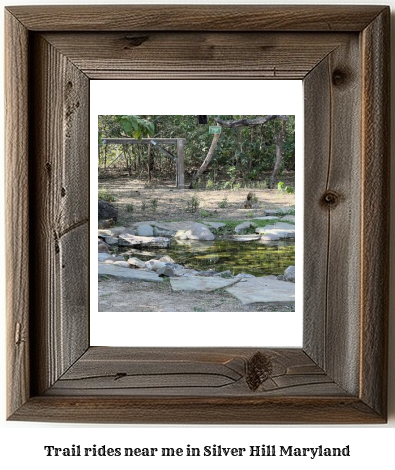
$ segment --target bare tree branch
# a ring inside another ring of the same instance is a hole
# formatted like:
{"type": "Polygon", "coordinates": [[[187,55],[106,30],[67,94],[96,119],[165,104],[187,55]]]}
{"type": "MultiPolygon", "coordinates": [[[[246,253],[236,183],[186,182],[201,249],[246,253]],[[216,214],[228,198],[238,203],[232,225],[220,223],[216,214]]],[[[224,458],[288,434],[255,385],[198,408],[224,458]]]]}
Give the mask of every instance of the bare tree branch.
{"type": "Polygon", "coordinates": [[[254,126],[264,124],[269,121],[276,119],[279,119],[284,121],[288,121],[288,116],[284,115],[267,115],[262,117],[251,119],[243,119],[234,121],[218,119],[213,118],[216,122],[224,127],[230,127],[228,128],[247,126],[254,126]]]}

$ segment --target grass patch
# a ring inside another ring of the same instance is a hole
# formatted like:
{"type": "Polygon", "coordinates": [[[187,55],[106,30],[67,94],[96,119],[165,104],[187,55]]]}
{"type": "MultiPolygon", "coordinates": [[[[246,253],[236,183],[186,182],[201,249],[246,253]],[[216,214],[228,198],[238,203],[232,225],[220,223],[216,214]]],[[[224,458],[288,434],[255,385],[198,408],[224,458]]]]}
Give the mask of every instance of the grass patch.
{"type": "Polygon", "coordinates": [[[108,202],[114,202],[117,200],[116,196],[108,192],[109,191],[105,189],[103,190],[99,190],[98,193],[98,199],[108,202]]]}

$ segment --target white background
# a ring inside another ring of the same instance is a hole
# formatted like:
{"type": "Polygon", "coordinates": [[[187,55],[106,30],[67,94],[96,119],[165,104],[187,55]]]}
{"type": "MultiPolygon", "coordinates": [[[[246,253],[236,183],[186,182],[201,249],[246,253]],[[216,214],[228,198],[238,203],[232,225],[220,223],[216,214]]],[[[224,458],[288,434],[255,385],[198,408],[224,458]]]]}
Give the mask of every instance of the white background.
{"type": "MultiPolygon", "coordinates": [[[[380,426],[187,426],[145,426],[53,425],[42,423],[14,423],[5,421],[4,373],[5,369],[5,344],[2,340],[0,371],[1,377],[0,459],[2,467],[53,469],[55,464],[58,469],[68,468],[88,468],[92,465],[97,469],[112,467],[123,469],[137,468],[141,469],[150,468],[154,465],[171,469],[199,468],[203,465],[211,467],[239,468],[242,463],[260,468],[270,463],[281,469],[291,467],[296,470],[309,468],[324,469],[336,467],[342,469],[355,468],[363,465],[367,467],[394,468],[393,444],[395,440],[394,333],[394,311],[395,289],[391,294],[390,337],[390,415],[389,424],[380,426]],[[132,457],[128,459],[96,457],[88,459],[80,458],[49,458],[44,456],[43,445],[70,446],[76,444],[88,447],[92,445],[114,447],[184,447],[189,444],[196,447],[208,445],[238,446],[245,447],[252,445],[272,444],[289,446],[314,447],[319,445],[342,447],[350,444],[351,457],[347,458],[312,459],[299,457],[284,457],[260,461],[261,458],[239,460],[239,458],[164,458],[152,460],[132,457]]],[[[380,1],[360,2],[347,2],[337,1],[323,2],[303,0],[299,2],[287,2],[270,0],[271,4],[297,3],[310,4],[326,3],[335,4],[384,4],[380,1]]],[[[98,0],[81,2],[61,2],[53,0],[47,2],[40,1],[30,2],[36,4],[84,3],[89,4],[109,3],[98,0]]],[[[394,250],[392,241],[391,268],[392,273],[395,265],[394,250]]],[[[14,1],[9,3],[22,5],[28,3],[26,0],[14,1]]],[[[1,265],[2,286],[5,278],[3,261],[1,265]]],[[[181,3],[168,1],[153,1],[145,3],[181,3]]],[[[218,1],[214,3],[243,3],[247,2],[218,1]]],[[[395,0],[385,2],[395,9],[395,0]]],[[[395,177],[392,173],[392,186],[395,187],[395,177]]],[[[395,119],[392,119],[393,125],[392,134],[394,134],[395,119]]],[[[4,314],[0,327],[4,329],[4,314]]],[[[248,2],[252,5],[265,2],[248,2]]],[[[118,0],[116,3],[131,3],[118,0]]],[[[3,136],[3,123],[0,127],[3,136]]],[[[192,3],[211,3],[196,1],[192,3]]],[[[1,44],[0,53],[4,52],[1,44]]],[[[394,192],[391,197],[394,203],[394,192]]],[[[3,259],[7,254],[3,252],[3,259]]],[[[3,211],[1,215],[4,221],[3,211]]]]}
{"type": "MultiPolygon", "coordinates": [[[[259,81],[196,80],[133,81],[133,88],[130,81],[94,80],[90,83],[91,123],[91,162],[97,161],[97,123],[99,114],[128,114],[191,115],[198,112],[214,115],[260,115],[264,114],[295,115],[296,141],[296,197],[297,201],[296,238],[296,312],[267,313],[257,312],[217,312],[213,314],[209,312],[166,313],[160,312],[120,312],[114,313],[97,311],[97,219],[91,217],[91,345],[124,346],[195,346],[232,346],[301,347],[302,341],[303,306],[302,302],[303,230],[303,94],[302,80],[259,81]],[[180,101],[173,98],[180,93],[186,98],[180,101]],[[156,97],[147,103],[147,96],[156,97]],[[137,89],[139,93],[133,93],[132,89],[137,89]]],[[[91,171],[91,214],[96,212],[97,167],[93,162],[91,171]]]]}

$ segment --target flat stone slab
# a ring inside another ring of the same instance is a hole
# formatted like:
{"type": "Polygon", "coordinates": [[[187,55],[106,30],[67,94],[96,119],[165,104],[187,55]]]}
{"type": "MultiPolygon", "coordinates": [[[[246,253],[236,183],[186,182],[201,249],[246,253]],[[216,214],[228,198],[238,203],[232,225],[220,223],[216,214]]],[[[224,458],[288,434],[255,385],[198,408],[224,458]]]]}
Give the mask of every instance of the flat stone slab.
{"type": "Polygon", "coordinates": [[[256,241],[261,239],[261,235],[257,234],[258,235],[251,234],[247,234],[245,235],[234,235],[232,236],[232,240],[242,242],[256,241]]]}
{"type": "Polygon", "coordinates": [[[272,303],[276,302],[280,303],[287,302],[295,302],[295,284],[293,283],[278,280],[275,276],[263,276],[265,277],[246,278],[241,280],[237,284],[226,289],[226,291],[236,297],[244,305],[255,303],[272,303]]]}
{"type": "Polygon", "coordinates": [[[240,279],[226,279],[218,277],[209,277],[189,276],[191,277],[170,278],[171,287],[173,291],[203,291],[208,292],[230,286],[240,281],[240,279]]]}
{"type": "Polygon", "coordinates": [[[138,269],[125,268],[118,266],[109,264],[105,264],[99,263],[98,270],[98,277],[108,276],[114,278],[118,280],[130,282],[137,281],[162,282],[164,280],[154,272],[150,271],[145,271],[138,269]]]}
{"type": "Polygon", "coordinates": [[[282,217],[281,220],[293,222],[295,222],[295,216],[293,215],[286,215],[282,217]]]}
{"type": "Polygon", "coordinates": [[[170,239],[163,237],[147,237],[128,234],[123,234],[119,236],[118,243],[119,247],[129,247],[138,246],[152,248],[168,248],[170,245],[170,239]]]}
{"type": "Polygon", "coordinates": [[[186,231],[188,230],[192,227],[195,222],[193,221],[178,221],[174,222],[154,222],[151,224],[160,229],[171,231],[174,231],[175,233],[180,230],[184,230],[186,231]]]}
{"type": "Polygon", "coordinates": [[[265,209],[265,214],[268,215],[280,215],[287,211],[289,209],[286,207],[279,207],[275,209],[265,209]]]}
{"type": "Polygon", "coordinates": [[[256,229],[256,233],[257,233],[267,237],[261,240],[270,240],[270,239],[274,240],[276,238],[271,238],[271,236],[282,238],[288,238],[295,239],[295,225],[283,222],[279,222],[272,225],[268,225],[264,227],[260,227],[256,229]]]}

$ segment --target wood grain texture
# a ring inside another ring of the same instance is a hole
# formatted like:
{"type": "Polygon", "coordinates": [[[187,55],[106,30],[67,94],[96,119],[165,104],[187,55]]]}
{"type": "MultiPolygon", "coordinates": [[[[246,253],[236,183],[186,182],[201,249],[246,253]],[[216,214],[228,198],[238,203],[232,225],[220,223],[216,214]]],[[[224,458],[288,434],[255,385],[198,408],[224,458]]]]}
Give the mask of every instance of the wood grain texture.
{"type": "MultiPolygon", "coordinates": [[[[296,349],[260,350],[270,367],[260,385],[254,390],[248,385],[249,361],[256,351],[252,349],[179,348],[175,349],[157,348],[117,348],[93,347],[73,366],[59,380],[46,394],[50,396],[55,395],[83,395],[87,393],[94,395],[106,395],[110,389],[115,395],[180,396],[231,396],[235,397],[282,396],[285,392],[290,396],[303,396],[307,393],[314,395],[333,395],[344,396],[344,391],[301,350],[296,349]]],[[[265,374],[263,368],[259,373],[265,374]]]]}
{"type": "Polygon", "coordinates": [[[49,33],[44,35],[45,39],[93,79],[191,79],[195,78],[224,79],[260,78],[269,79],[302,79],[327,55],[347,40],[348,33],[296,33],[213,33],[201,32],[157,33],[147,31],[135,33],[75,33],[71,34],[49,33]]]}
{"type": "Polygon", "coordinates": [[[29,238],[29,189],[28,144],[29,140],[28,119],[28,31],[9,13],[5,11],[5,35],[6,43],[5,66],[6,81],[5,96],[5,142],[6,178],[5,182],[6,198],[6,270],[7,346],[7,413],[11,414],[21,406],[30,396],[29,377],[30,379],[29,340],[29,299],[30,279],[29,266],[26,262],[30,247],[29,238]],[[13,79],[17,76],[18,80],[13,79]]]}
{"type": "Polygon", "coordinates": [[[60,7],[11,7],[7,13],[7,77],[7,213],[12,231],[8,240],[9,258],[7,282],[8,334],[8,419],[46,421],[133,423],[381,423],[386,421],[386,374],[388,291],[388,217],[389,136],[388,115],[389,78],[388,62],[389,9],[384,7],[193,7],[104,7],[109,14],[103,17],[103,7],[60,7]],[[89,80],[93,78],[159,79],[172,78],[234,79],[305,78],[306,165],[305,304],[304,347],[299,350],[205,349],[89,348],[88,238],[89,182],[88,146],[89,80]],[[31,277],[21,268],[28,252],[31,277]]]}
{"type": "Polygon", "coordinates": [[[34,137],[32,148],[35,163],[32,169],[32,196],[34,203],[35,217],[30,226],[35,234],[32,250],[35,275],[33,282],[34,328],[32,335],[35,344],[33,366],[37,372],[34,383],[34,393],[41,393],[53,384],[55,380],[83,354],[89,344],[89,242],[88,231],[89,209],[89,80],[68,59],[57,51],[41,37],[36,36],[31,45],[36,61],[31,80],[33,99],[31,116],[32,122],[31,126],[34,137]]]}
{"type": "Polygon", "coordinates": [[[304,324],[306,335],[306,349],[322,368],[350,393],[358,393],[359,346],[360,278],[361,252],[359,246],[359,236],[361,231],[360,208],[361,151],[360,146],[360,83],[362,72],[359,56],[359,39],[356,35],[334,51],[305,79],[305,92],[310,98],[306,104],[305,128],[306,132],[306,143],[305,161],[308,166],[305,175],[305,210],[308,215],[305,219],[305,307],[304,324]],[[315,283],[309,282],[314,277],[315,283]],[[322,341],[316,342],[317,336],[322,341]]]}
{"type": "Polygon", "coordinates": [[[216,6],[198,5],[160,5],[141,6],[119,5],[103,5],[94,7],[78,5],[46,6],[8,7],[9,11],[16,16],[31,31],[140,31],[144,30],[165,31],[311,31],[361,31],[383,10],[383,6],[352,6],[342,5],[334,6],[280,5],[251,6],[227,5],[216,6]]]}
{"type": "Polygon", "coordinates": [[[362,179],[363,191],[362,206],[363,230],[361,234],[362,268],[361,273],[363,285],[361,303],[361,373],[360,397],[373,408],[385,415],[387,407],[386,393],[387,387],[387,368],[389,292],[389,261],[390,173],[390,49],[390,13],[388,8],[367,27],[362,34],[363,54],[362,58],[364,71],[362,88],[363,92],[362,111],[362,148],[363,170],[362,179]]]}
{"type": "Polygon", "coordinates": [[[265,399],[224,397],[170,397],[166,399],[155,397],[146,398],[136,397],[114,397],[109,394],[107,397],[95,397],[88,395],[81,397],[71,395],[60,397],[33,397],[12,416],[12,420],[56,422],[95,423],[198,424],[320,424],[382,424],[384,420],[356,397],[275,397],[265,399]]]}

